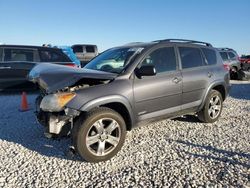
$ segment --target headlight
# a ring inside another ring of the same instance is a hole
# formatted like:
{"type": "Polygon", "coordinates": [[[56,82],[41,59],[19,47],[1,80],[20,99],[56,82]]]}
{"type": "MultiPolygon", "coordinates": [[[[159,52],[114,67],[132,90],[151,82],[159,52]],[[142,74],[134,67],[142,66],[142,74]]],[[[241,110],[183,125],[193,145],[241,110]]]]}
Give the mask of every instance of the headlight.
{"type": "Polygon", "coordinates": [[[75,93],[57,93],[59,94],[54,94],[48,95],[43,98],[41,102],[40,107],[43,111],[56,112],[58,112],[62,110],[65,105],[73,99],[76,95],[75,93]]]}

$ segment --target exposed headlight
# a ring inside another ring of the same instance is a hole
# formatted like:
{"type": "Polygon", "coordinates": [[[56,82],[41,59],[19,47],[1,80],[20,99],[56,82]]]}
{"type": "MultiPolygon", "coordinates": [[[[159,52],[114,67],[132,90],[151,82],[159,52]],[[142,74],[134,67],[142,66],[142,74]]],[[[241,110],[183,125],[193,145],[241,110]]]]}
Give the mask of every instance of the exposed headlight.
{"type": "Polygon", "coordinates": [[[75,93],[57,93],[59,94],[54,94],[48,95],[43,98],[41,102],[40,107],[43,111],[56,112],[62,111],[65,105],[73,99],[76,95],[75,93]]]}

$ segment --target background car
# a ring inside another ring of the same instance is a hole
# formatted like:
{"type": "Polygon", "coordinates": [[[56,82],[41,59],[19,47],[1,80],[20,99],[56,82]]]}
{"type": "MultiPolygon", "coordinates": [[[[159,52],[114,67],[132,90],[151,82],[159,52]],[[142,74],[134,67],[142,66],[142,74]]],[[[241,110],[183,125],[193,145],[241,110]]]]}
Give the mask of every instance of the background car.
{"type": "Polygon", "coordinates": [[[72,45],[71,47],[79,60],[80,60],[81,64],[81,67],[83,67],[92,59],[98,55],[98,49],[96,45],[82,44],[74,44],[76,45],[72,45]]]}
{"type": "Polygon", "coordinates": [[[73,51],[73,49],[69,46],[54,46],[61,49],[72,61],[72,62],[76,63],[73,65],[72,64],[73,68],[75,65],[79,68],[81,68],[81,63],[79,59],[77,57],[73,51]]]}
{"type": "Polygon", "coordinates": [[[244,71],[250,71],[250,55],[245,55],[240,57],[241,66],[244,71]]]}
{"type": "Polygon", "coordinates": [[[27,81],[27,75],[32,68],[38,63],[44,63],[42,62],[52,63],[74,67],[78,66],[66,55],[65,55],[61,49],[48,47],[19,45],[0,45],[0,90],[13,89],[17,89],[28,88],[32,87],[31,83],[27,81]]]}
{"type": "Polygon", "coordinates": [[[239,59],[241,63],[248,62],[250,61],[250,55],[242,55],[239,59]]]}
{"type": "Polygon", "coordinates": [[[230,48],[218,48],[220,54],[223,60],[224,65],[228,65],[230,69],[230,75],[231,79],[238,79],[238,72],[241,68],[241,64],[239,60],[239,57],[236,51],[230,48]]]}

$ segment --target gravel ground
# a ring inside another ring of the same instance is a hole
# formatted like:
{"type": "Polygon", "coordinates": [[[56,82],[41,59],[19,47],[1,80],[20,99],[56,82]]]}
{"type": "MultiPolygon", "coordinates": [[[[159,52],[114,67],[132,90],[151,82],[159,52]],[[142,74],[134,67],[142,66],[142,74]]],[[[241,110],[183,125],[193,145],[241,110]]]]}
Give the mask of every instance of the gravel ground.
{"type": "MultiPolygon", "coordinates": [[[[80,161],[78,156],[71,156],[67,154],[70,139],[50,140],[43,137],[43,130],[36,121],[32,111],[22,113],[17,111],[21,100],[20,94],[6,94],[0,96],[1,111],[0,132],[0,187],[97,187],[108,187],[113,186],[118,187],[131,186],[136,187],[155,186],[178,187],[250,187],[250,82],[241,82],[233,81],[230,95],[224,103],[224,110],[218,122],[211,124],[200,124],[195,117],[188,116],[170,120],[166,120],[141,127],[129,132],[124,146],[117,156],[108,161],[95,164],[80,161]]],[[[32,107],[36,95],[31,93],[28,97],[32,107]]]]}

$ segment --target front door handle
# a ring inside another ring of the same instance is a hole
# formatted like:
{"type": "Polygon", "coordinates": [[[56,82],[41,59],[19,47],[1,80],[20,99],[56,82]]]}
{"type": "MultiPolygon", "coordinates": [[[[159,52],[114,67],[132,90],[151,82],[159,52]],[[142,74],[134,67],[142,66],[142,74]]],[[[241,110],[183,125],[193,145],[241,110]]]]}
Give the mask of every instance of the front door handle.
{"type": "Polygon", "coordinates": [[[173,79],[173,82],[177,84],[178,83],[183,79],[176,77],[173,79]]]}

